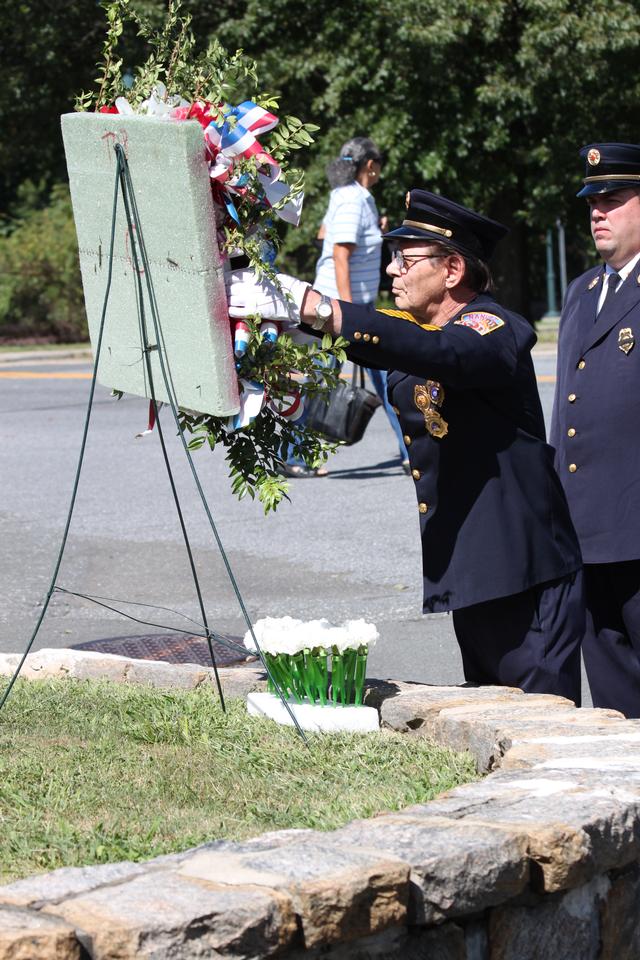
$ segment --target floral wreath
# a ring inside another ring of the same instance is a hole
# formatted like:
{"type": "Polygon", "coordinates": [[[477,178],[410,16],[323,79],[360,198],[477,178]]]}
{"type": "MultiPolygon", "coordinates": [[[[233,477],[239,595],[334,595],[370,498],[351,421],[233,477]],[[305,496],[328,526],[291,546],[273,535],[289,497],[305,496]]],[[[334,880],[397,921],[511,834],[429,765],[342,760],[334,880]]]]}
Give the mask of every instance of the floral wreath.
{"type": "MultiPolygon", "coordinates": [[[[258,86],[256,63],[238,51],[229,55],[216,40],[202,53],[196,54],[189,16],[180,16],[181,0],[170,0],[164,25],[156,31],[133,8],[129,0],[108,0],[103,4],[108,22],[97,92],[82,93],[76,100],[76,109],[147,116],[174,122],[196,120],[201,124],[217,228],[217,240],[223,263],[241,257],[260,276],[276,280],[274,265],[280,243],[277,220],[297,226],[301,216],[304,180],[301,171],[289,166],[289,153],[314,143],[311,134],[319,128],[293,117],[277,118],[278,99],[257,93],[235,105],[228,102],[233,89],[258,86]],[[151,53],[134,77],[122,73],[122,60],[117,53],[118,45],[126,23],[136,24],[151,53]]],[[[296,425],[308,396],[328,393],[337,383],[339,374],[330,359],[344,360],[345,340],[325,336],[320,344],[297,344],[287,334],[257,316],[231,325],[242,409],[233,419],[180,411],[180,427],[192,434],[189,448],[224,446],[234,493],[240,498],[257,495],[267,513],[287,495],[288,485],[279,472],[290,448],[311,467],[318,467],[335,447],[320,434],[296,425]]]]}

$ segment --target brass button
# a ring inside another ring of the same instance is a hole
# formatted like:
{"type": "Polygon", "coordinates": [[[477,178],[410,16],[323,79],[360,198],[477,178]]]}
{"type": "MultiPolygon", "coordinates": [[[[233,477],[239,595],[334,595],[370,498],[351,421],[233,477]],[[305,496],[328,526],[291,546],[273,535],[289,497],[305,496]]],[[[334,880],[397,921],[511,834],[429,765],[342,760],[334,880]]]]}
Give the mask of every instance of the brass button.
{"type": "Polygon", "coordinates": [[[397,415],[399,415],[400,411],[396,406],[392,406],[392,408],[393,412],[397,415]]]}
{"type": "Polygon", "coordinates": [[[404,435],[403,439],[406,446],[408,446],[412,443],[412,438],[408,435],[404,435]]]}
{"type": "Polygon", "coordinates": [[[575,463],[571,463],[568,468],[570,473],[575,473],[578,469],[576,464],[575,463]]]}
{"type": "Polygon", "coordinates": [[[380,339],[379,336],[375,335],[372,338],[372,343],[374,344],[378,344],[380,339]]]}
{"type": "Polygon", "coordinates": [[[572,393],[568,395],[568,401],[571,403],[575,402],[576,398],[576,394],[574,393],[572,393]]]}
{"type": "Polygon", "coordinates": [[[412,470],[412,475],[413,479],[417,481],[421,478],[421,474],[419,470],[415,469],[412,470]]]}
{"type": "Polygon", "coordinates": [[[367,342],[370,341],[371,337],[370,334],[366,333],[363,336],[363,340],[367,342]]]}
{"type": "Polygon", "coordinates": [[[362,337],[362,335],[360,331],[355,331],[353,335],[354,339],[356,340],[360,340],[362,337]]]}
{"type": "Polygon", "coordinates": [[[587,363],[583,360],[580,360],[578,364],[578,369],[581,370],[585,368],[586,364],[587,363]]]}
{"type": "Polygon", "coordinates": [[[575,428],[569,428],[567,432],[568,437],[572,438],[573,437],[576,435],[576,431],[575,428]]]}
{"type": "Polygon", "coordinates": [[[425,502],[420,502],[418,505],[419,512],[424,515],[428,512],[428,506],[425,502]]]}

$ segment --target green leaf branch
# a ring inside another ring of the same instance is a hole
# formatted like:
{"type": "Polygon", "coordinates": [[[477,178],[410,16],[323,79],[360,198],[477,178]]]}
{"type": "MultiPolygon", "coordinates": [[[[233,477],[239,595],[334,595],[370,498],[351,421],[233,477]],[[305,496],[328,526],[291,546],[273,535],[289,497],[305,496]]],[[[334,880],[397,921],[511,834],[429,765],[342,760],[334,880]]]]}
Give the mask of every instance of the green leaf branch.
{"type": "MultiPolygon", "coordinates": [[[[188,447],[193,450],[208,445],[211,450],[223,448],[228,465],[233,493],[241,499],[248,495],[252,500],[257,496],[264,508],[265,514],[275,510],[283,498],[288,498],[288,484],[278,473],[290,447],[311,469],[321,466],[337,446],[315,431],[299,426],[267,405],[255,420],[245,428],[229,433],[223,420],[212,416],[191,414],[182,410],[180,417],[181,428],[193,435],[188,447]]],[[[241,377],[263,383],[271,400],[282,400],[298,390],[304,400],[316,396],[326,397],[339,381],[339,371],[331,362],[335,359],[340,363],[345,360],[346,340],[326,338],[321,345],[295,343],[288,334],[282,334],[274,344],[266,343],[260,336],[258,319],[249,317],[250,337],[247,351],[241,363],[239,373],[241,377]]]]}

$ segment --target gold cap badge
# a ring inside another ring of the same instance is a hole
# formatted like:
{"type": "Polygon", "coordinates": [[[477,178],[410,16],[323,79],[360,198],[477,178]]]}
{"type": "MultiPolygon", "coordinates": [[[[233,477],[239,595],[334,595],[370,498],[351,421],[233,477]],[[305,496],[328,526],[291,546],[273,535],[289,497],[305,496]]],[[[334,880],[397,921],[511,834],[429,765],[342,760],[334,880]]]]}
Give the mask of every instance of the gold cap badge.
{"type": "Polygon", "coordinates": [[[405,199],[405,205],[408,210],[408,207],[409,209],[411,196],[410,192],[409,190],[406,194],[405,199]]]}
{"type": "Polygon", "coordinates": [[[596,166],[600,162],[601,156],[599,150],[592,148],[587,155],[587,159],[588,163],[592,166],[596,166]]]}

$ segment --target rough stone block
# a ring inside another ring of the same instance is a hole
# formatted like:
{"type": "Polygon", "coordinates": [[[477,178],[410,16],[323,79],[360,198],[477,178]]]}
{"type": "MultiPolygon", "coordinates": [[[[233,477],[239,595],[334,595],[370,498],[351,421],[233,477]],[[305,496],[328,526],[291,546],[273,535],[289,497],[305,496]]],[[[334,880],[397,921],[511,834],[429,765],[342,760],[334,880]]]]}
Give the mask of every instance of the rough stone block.
{"type": "Polygon", "coordinates": [[[80,944],[75,934],[73,927],[56,918],[40,914],[34,911],[14,906],[0,905],[0,960],[80,960],[80,944]]]}
{"type": "Polygon", "coordinates": [[[525,890],[529,878],[528,839],[524,832],[495,825],[478,828],[477,824],[447,819],[414,819],[408,814],[402,817],[391,815],[368,820],[355,821],[333,834],[333,841],[397,857],[411,865],[409,924],[426,925],[440,922],[445,919],[479,912],[491,905],[504,902],[525,890]]]}
{"type": "Polygon", "coordinates": [[[561,698],[551,697],[546,701],[540,696],[525,696],[516,703],[488,704],[477,704],[442,709],[434,720],[430,735],[438,743],[458,751],[470,751],[480,770],[485,771],[492,769],[501,759],[507,744],[517,733],[519,724],[525,723],[539,730],[547,721],[566,722],[577,710],[571,703],[561,698]]]}
{"type": "MultiPolygon", "coordinates": [[[[445,691],[445,695],[450,691],[465,691],[464,685],[454,687],[423,684],[418,682],[389,679],[383,680],[372,678],[367,678],[363,701],[369,706],[373,706],[379,709],[384,701],[397,698],[401,695],[411,695],[426,696],[437,695],[441,691],[445,691]]],[[[490,688],[495,691],[500,688],[490,688]]]]}
{"type": "Polygon", "coordinates": [[[26,679],[64,678],[77,677],[76,670],[92,667],[95,671],[95,676],[102,677],[111,672],[118,676],[126,670],[126,665],[130,662],[127,658],[88,651],[79,651],[67,648],[59,649],[45,648],[28,655],[19,676],[26,679]]]}
{"type": "Polygon", "coordinates": [[[405,928],[399,927],[389,929],[373,936],[349,941],[343,944],[337,943],[330,946],[325,945],[311,950],[298,949],[286,954],[286,960],[413,960],[413,955],[409,953],[407,948],[408,936],[405,928]]]}
{"type": "Polygon", "coordinates": [[[216,884],[267,886],[291,897],[295,911],[299,915],[305,947],[309,948],[342,940],[346,941],[373,934],[405,922],[409,892],[409,866],[401,860],[369,849],[359,850],[337,840],[335,834],[313,834],[273,848],[253,849],[238,844],[235,853],[231,846],[223,852],[214,851],[197,854],[186,860],[180,868],[180,875],[216,884]]]}
{"type": "Polygon", "coordinates": [[[570,737],[564,736],[547,736],[529,737],[520,743],[514,744],[502,763],[503,769],[527,768],[542,775],[551,770],[563,771],[569,775],[576,775],[583,771],[596,771],[600,774],[632,774],[640,769],[640,721],[626,721],[594,734],[585,733],[581,736],[579,731],[570,737]]]}
{"type": "Polygon", "coordinates": [[[431,736],[436,719],[442,710],[454,707],[481,704],[513,703],[514,699],[520,699],[526,695],[520,690],[515,688],[487,687],[476,688],[459,686],[445,687],[422,685],[413,685],[408,689],[405,683],[396,695],[384,696],[373,691],[369,695],[366,702],[376,706],[376,700],[380,705],[381,722],[390,728],[406,733],[416,733],[422,736],[431,736]]]}
{"type": "Polygon", "coordinates": [[[14,672],[20,660],[20,655],[12,653],[0,653],[0,676],[11,676],[14,672]]]}
{"type": "Polygon", "coordinates": [[[606,878],[596,878],[588,884],[572,890],[561,897],[548,898],[531,905],[498,907],[492,910],[489,919],[489,939],[491,960],[589,960],[599,960],[599,907],[608,890],[609,883],[606,878]]]}
{"type": "MultiPolygon", "coordinates": [[[[147,872],[149,868],[148,864],[122,861],[117,863],[83,867],[63,867],[50,872],[29,877],[0,887],[0,903],[13,904],[38,908],[90,892],[102,886],[126,881],[147,872]]],[[[158,858],[153,864],[157,864],[166,858],[158,858]]]]}
{"type": "Polygon", "coordinates": [[[173,664],[161,661],[130,660],[126,673],[126,682],[131,683],[163,688],[194,689],[210,682],[209,669],[200,666],[191,664],[173,664]]]}
{"type": "MultiPolygon", "coordinates": [[[[261,665],[255,666],[246,666],[235,668],[219,668],[219,674],[224,696],[228,698],[241,697],[245,699],[250,692],[266,689],[266,674],[261,665]]],[[[215,684],[215,679],[211,670],[210,682],[215,684]]]]}
{"type": "Polygon", "coordinates": [[[170,957],[208,958],[222,955],[239,960],[272,956],[292,944],[297,931],[296,920],[289,899],[273,890],[217,885],[178,875],[171,871],[146,873],[122,883],[111,884],[42,909],[78,927],[92,960],[138,960],[145,957],[160,960],[170,957]]]}
{"type": "Polygon", "coordinates": [[[459,749],[459,744],[466,744],[466,749],[473,755],[480,770],[490,770],[503,765],[503,760],[515,743],[534,741],[541,737],[559,737],[570,747],[569,740],[582,736],[614,736],[622,721],[615,716],[594,716],[600,711],[584,711],[575,709],[568,711],[535,712],[533,716],[517,715],[517,711],[505,722],[503,718],[492,716],[490,711],[476,723],[460,724],[458,718],[453,719],[445,714],[436,723],[433,735],[434,741],[459,749]]]}
{"type": "Polygon", "coordinates": [[[287,955],[287,960],[369,960],[480,960],[481,954],[468,952],[464,930],[452,923],[445,923],[428,930],[412,930],[408,932],[403,928],[390,929],[378,935],[333,946],[328,953],[326,948],[296,951],[287,955]]]}
{"type": "MultiPolygon", "coordinates": [[[[215,674],[212,668],[196,664],[172,664],[162,661],[138,660],[117,655],[66,648],[46,648],[28,655],[20,674],[23,679],[68,678],[83,680],[97,679],[115,682],[139,683],[153,686],[194,689],[204,683],[215,685],[215,674]]],[[[265,689],[267,676],[259,663],[256,667],[219,668],[219,675],[224,695],[229,698],[236,697],[246,697],[249,692],[265,689]]],[[[12,675],[21,659],[21,654],[0,654],[0,675],[8,676],[12,675]]]]}
{"type": "Polygon", "coordinates": [[[601,941],[601,952],[597,960],[637,960],[640,956],[640,870],[637,864],[630,869],[611,879],[611,885],[602,908],[600,937],[601,941]]]}
{"type": "Polygon", "coordinates": [[[79,656],[74,657],[69,674],[71,678],[82,680],[106,680],[117,683],[125,682],[129,666],[132,661],[125,657],[89,651],[72,651],[79,656]]]}
{"type": "Polygon", "coordinates": [[[457,788],[428,804],[412,808],[393,816],[404,817],[446,818],[481,827],[507,827],[527,834],[529,855],[536,865],[532,878],[535,888],[551,892],[579,885],[606,871],[624,867],[640,856],[640,799],[612,789],[583,788],[571,780],[529,779],[519,789],[517,780],[506,785],[499,774],[494,778],[457,788]]]}

